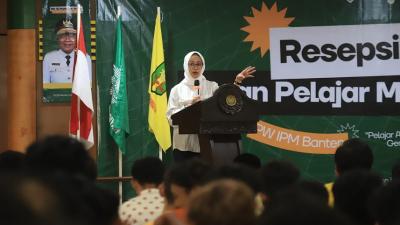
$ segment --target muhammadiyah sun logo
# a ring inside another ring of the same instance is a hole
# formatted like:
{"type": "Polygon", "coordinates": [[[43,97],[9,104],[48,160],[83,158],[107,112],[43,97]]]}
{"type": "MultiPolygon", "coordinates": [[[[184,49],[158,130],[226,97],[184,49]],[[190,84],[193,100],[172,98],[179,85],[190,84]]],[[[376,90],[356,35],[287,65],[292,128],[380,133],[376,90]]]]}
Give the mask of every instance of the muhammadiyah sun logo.
{"type": "Polygon", "coordinates": [[[261,58],[266,54],[270,47],[269,33],[269,29],[275,27],[288,27],[295,18],[291,17],[286,18],[287,7],[278,12],[277,5],[276,1],[269,10],[266,5],[263,1],[260,11],[253,7],[251,7],[253,16],[244,16],[244,19],[250,24],[240,29],[250,34],[244,39],[244,42],[252,42],[252,46],[251,51],[253,51],[260,48],[261,58]]]}

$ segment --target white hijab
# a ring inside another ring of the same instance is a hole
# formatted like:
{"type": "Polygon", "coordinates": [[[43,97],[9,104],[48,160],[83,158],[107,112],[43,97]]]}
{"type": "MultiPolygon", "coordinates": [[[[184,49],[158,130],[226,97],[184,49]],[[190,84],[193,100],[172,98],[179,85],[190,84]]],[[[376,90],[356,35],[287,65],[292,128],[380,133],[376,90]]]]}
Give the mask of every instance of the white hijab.
{"type": "Polygon", "coordinates": [[[196,51],[192,51],[187,54],[186,55],[184,58],[183,69],[184,67],[184,77],[185,77],[182,82],[188,85],[194,85],[194,80],[199,80],[201,85],[205,79],[206,81],[206,79],[203,74],[203,73],[205,70],[205,61],[203,57],[200,53],[196,51]],[[193,54],[198,54],[201,59],[203,64],[200,75],[198,78],[194,79],[190,74],[189,69],[189,65],[188,65],[190,58],[193,54]]]}

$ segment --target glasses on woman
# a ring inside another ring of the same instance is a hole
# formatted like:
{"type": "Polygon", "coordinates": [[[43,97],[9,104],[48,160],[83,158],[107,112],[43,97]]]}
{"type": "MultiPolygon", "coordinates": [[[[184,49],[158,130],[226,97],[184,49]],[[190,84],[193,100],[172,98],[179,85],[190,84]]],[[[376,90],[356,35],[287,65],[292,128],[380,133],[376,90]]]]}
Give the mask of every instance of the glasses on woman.
{"type": "Polygon", "coordinates": [[[189,67],[193,68],[197,68],[195,67],[199,68],[203,66],[203,64],[201,63],[189,63],[189,65],[188,63],[189,67]]]}

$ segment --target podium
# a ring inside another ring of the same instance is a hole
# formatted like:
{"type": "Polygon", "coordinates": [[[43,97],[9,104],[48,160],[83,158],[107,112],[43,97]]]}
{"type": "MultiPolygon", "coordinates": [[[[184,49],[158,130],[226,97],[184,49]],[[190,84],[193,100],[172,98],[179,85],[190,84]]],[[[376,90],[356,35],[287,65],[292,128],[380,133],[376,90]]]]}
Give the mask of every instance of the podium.
{"type": "Polygon", "coordinates": [[[242,152],[241,134],[257,132],[257,124],[259,117],[257,107],[257,102],[247,97],[243,91],[237,86],[233,84],[224,84],[217,89],[213,96],[203,101],[198,102],[172,115],[172,119],[173,125],[178,125],[180,134],[199,134],[200,150],[201,157],[216,164],[221,164],[234,161],[232,160],[242,152]]]}

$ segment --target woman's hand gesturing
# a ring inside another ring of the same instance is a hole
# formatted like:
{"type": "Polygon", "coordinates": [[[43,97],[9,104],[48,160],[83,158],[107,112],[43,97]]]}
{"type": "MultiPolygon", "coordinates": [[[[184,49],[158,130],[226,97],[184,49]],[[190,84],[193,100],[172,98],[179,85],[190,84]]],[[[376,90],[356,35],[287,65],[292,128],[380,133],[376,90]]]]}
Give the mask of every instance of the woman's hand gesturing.
{"type": "Polygon", "coordinates": [[[235,81],[234,83],[236,84],[240,84],[243,80],[250,77],[255,77],[252,75],[255,71],[256,73],[255,67],[251,66],[246,67],[244,70],[243,70],[236,76],[235,81]]]}

